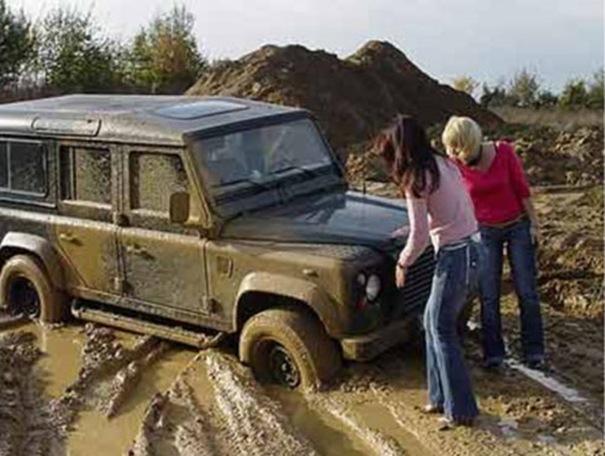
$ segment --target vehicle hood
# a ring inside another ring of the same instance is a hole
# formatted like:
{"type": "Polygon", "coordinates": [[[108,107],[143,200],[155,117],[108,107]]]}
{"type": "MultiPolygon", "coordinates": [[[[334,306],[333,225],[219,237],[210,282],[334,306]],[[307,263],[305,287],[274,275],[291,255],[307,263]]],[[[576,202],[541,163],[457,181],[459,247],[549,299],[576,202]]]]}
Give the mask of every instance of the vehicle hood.
{"type": "Polygon", "coordinates": [[[228,238],[287,242],[322,243],[330,244],[361,245],[389,252],[396,246],[400,246],[404,239],[393,240],[389,235],[397,228],[408,225],[407,211],[401,201],[361,194],[357,192],[339,192],[308,196],[238,217],[226,224],[222,236],[228,238]]]}

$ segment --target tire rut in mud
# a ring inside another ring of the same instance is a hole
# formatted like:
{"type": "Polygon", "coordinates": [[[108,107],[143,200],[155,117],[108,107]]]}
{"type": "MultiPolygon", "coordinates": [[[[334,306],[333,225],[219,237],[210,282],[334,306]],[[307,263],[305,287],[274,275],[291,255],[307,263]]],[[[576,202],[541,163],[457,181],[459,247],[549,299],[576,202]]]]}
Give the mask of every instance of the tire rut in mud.
{"type": "Polygon", "coordinates": [[[213,350],[208,352],[201,352],[177,378],[169,390],[156,396],[149,406],[138,436],[129,454],[133,456],[148,456],[168,453],[182,456],[212,454],[233,454],[260,455],[276,454],[297,456],[318,455],[311,442],[297,432],[282,412],[279,404],[267,396],[248,370],[226,355],[213,350]],[[201,364],[212,386],[211,398],[203,403],[197,398],[191,385],[190,373],[196,363],[201,364]]]}
{"type": "Polygon", "coordinates": [[[140,336],[131,349],[127,348],[117,340],[114,331],[110,329],[87,324],[84,329],[86,336],[86,342],[82,350],[82,366],[75,381],[69,386],[61,397],[52,401],[51,406],[69,427],[76,419],[81,410],[93,408],[101,412],[109,419],[115,416],[130,394],[138,385],[144,370],[151,366],[170,347],[167,343],[150,336],[140,336]]]}

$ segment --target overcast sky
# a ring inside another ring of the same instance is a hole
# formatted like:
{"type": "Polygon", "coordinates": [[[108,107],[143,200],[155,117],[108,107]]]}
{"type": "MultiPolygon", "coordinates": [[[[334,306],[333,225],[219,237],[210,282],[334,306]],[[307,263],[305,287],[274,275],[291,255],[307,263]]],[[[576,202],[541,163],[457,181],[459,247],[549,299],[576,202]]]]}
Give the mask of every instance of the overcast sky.
{"type": "MultiPolygon", "coordinates": [[[[468,74],[481,81],[495,82],[524,67],[539,73],[545,86],[558,90],[567,79],[591,74],[603,66],[604,42],[603,19],[603,0],[243,0],[185,0],[180,2],[186,5],[196,18],[195,34],[205,53],[211,58],[236,58],[265,44],[302,44],[313,49],[321,48],[345,57],[370,39],[388,40],[400,48],[422,69],[443,82],[449,82],[457,75],[468,74]]],[[[8,5],[23,9],[35,19],[57,5],[76,6],[86,11],[92,8],[100,26],[111,35],[127,39],[156,14],[170,8],[172,2],[164,0],[7,0],[8,5]]]]}

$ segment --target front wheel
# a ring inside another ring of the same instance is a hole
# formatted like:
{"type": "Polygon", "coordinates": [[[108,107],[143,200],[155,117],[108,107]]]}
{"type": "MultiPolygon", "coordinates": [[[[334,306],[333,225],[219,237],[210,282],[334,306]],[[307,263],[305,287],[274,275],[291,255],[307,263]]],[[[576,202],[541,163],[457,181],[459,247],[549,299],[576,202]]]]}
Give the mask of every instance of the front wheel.
{"type": "Polygon", "coordinates": [[[337,345],[327,334],[321,322],[313,315],[300,309],[288,307],[265,310],[251,318],[245,324],[240,337],[239,348],[240,358],[243,363],[250,365],[255,375],[260,381],[280,384],[291,389],[316,389],[331,379],[340,369],[342,361],[337,345]]]}

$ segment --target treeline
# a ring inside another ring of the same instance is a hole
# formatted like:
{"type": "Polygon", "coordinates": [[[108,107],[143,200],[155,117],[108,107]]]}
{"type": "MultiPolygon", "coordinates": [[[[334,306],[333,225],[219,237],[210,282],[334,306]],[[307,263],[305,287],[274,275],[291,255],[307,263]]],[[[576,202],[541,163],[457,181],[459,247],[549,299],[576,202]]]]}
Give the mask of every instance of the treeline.
{"type": "MultiPolygon", "coordinates": [[[[560,93],[555,93],[542,87],[538,74],[524,69],[515,74],[509,81],[501,82],[492,86],[484,83],[481,87],[481,93],[478,98],[481,105],[492,108],[502,107],[549,108],[557,107],[572,110],[585,108],[592,109],[604,109],[604,74],[603,70],[596,71],[591,78],[585,79],[579,78],[568,80],[560,93]]],[[[453,80],[452,84],[455,89],[463,91],[471,95],[475,94],[480,84],[470,76],[463,76],[453,80]]]]}
{"type": "Polygon", "coordinates": [[[184,6],[175,6],[170,10],[157,16],[126,43],[106,36],[96,22],[92,13],[70,8],[60,8],[52,10],[35,24],[21,12],[13,11],[6,5],[5,0],[0,0],[0,96],[4,99],[26,98],[30,96],[73,92],[94,93],[102,92],[172,94],[181,93],[194,83],[208,64],[193,34],[194,17],[184,6]]]}

